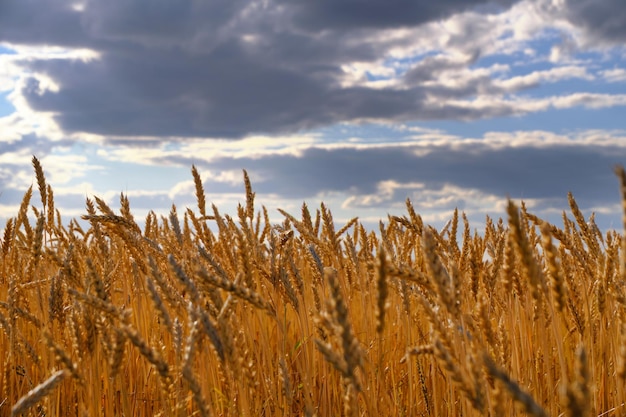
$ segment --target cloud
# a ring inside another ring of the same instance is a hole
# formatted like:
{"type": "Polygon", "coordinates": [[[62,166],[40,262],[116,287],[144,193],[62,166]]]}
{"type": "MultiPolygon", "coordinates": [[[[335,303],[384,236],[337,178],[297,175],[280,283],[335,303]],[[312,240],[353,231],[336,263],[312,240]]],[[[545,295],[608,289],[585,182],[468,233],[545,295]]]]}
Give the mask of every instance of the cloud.
{"type": "Polygon", "coordinates": [[[601,71],[601,74],[608,82],[613,83],[622,82],[626,81],[626,70],[622,68],[613,68],[613,69],[601,71]]]}
{"type": "MultiPolygon", "coordinates": [[[[551,26],[552,13],[560,12],[561,21],[572,20],[583,10],[573,5],[568,13],[554,6],[539,8],[529,1],[451,1],[435,2],[395,0],[393,8],[386,2],[353,0],[302,2],[233,0],[204,3],[163,1],[147,6],[145,0],[100,2],[88,0],[79,6],[56,0],[43,7],[35,0],[3,3],[0,21],[0,40],[14,46],[19,54],[10,60],[23,76],[14,86],[14,102],[21,102],[20,114],[26,119],[48,115],[47,129],[66,136],[85,134],[107,137],[146,138],[244,138],[255,134],[279,135],[306,131],[345,122],[399,122],[417,120],[482,119],[544,110],[545,103],[514,109],[517,100],[508,96],[547,83],[557,83],[568,79],[591,80],[593,76],[585,67],[573,64],[539,69],[510,66],[510,61],[481,65],[484,59],[502,54],[527,54],[532,36],[539,37],[551,26]],[[39,44],[57,45],[57,54],[28,52],[23,45],[39,44]]],[[[606,99],[607,105],[622,105],[622,100],[606,99]]],[[[559,30],[568,30],[566,23],[560,23],[559,30]]]]}
{"type": "MultiPolygon", "coordinates": [[[[605,227],[616,225],[619,202],[618,184],[613,172],[614,166],[626,160],[625,131],[584,131],[559,134],[544,131],[490,132],[481,137],[463,138],[431,130],[406,129],[407,137],[390,143],[363,140],[339,143],[317,143],[300,149],[298,153],[267,153],[256,157],[224,152],[218,158],[208,157],[204,160],[197,154],[191,157],[189,148],[162,154],[161,161],[188,167],[192,160],[202,170],[208,197],[233,196],[242,200],[241,169],[247,169],[250,174],[255,192],[271,208],[278,206],[294,211],[302,200],[314,205],[321,201],[326,202],[345,218],[357,215],[363,218],[380,217],[382,213],[402,214],[407,196],[427,221],[444,222],[455,208],[463,210],[475,221],[483,221],[485,214],[504,216],[506,198],[521,199],[537,214],[558,223],[561,210],[567,210],[567,192],[573,192],[582,210],[589,214],[592,209],[610,220],[603,219],[605,227]]],[[[193,195],[192,183],[188,180],[177,188],[176,200],[193,195]]],[[[186,204],[195,204],[190,196],[186,204]]]]}
{"type": "Polygon", "coordinates": [[[626,19],[626,10],[621,0],[540,0],[533,3],[533,8],[540,20],[550,20],[561,33],[561,43],[553,47],[553,58],[558,59],[570,55],[578,50],[595,49],[607,49],[613,47],[623,48],[626,37],[626,29],[623,23],[626,19]]]}
{"type": "Polygon", "coordinates": [[[604,0],[600,1],[590,0],[567,0],[562,3],[562,9],[569,20],[576,26],[583,29],[590,36],[591,40],[599,41],[616,44],[623,44],[626,40],[626,27],[624,23],[626,20],[626,9],[622,1],[618,0],[604,0]]]}
{"type": "Polygon", "coordinates": [[[72,3],[64,0],[55,0],[45,1],[45,8],[40,0],[26,0],[18,2],[0,2],[0,41],[19,44],[60,45],[70,47],[79,45],[84,42],[84,33],[76,16],[76,12],[71,7],[72,3]]]}
{"type": "MultiPolygon", "coordinates": [[[[370,1],[348,0],[320,0],[313,2],[297,2],[291,11],[294,22],[305,29],[319,31],[327,29],[336,30],[346,30],[370,28],[410,27],[431,21],[435,21],[477,6],[509,6],[516,1],[454,0],[446,0],[435,2],[419,0],[393,0],[389,1],[379,0],[370,1]]],[[[279,0],[278,4],[289,5],[294,3],[287,0],[279,0]]]]}
{"type": "Polygon", "coordinates": [[[567,132],[549,133],[562,115],[579,114],[579,110],[626,106],[623,65],[616,58],[624,46],[623,11],[614,0],[427,1],[419,0],[350,0],[288,1],[216,0],[211,2],[126,0],[69,2],[62,0],[0,2],[0,44],[15,54],[0,56],[0,90],[17,110],[0,120],[0,183],[3,203],[14,205],[33,178],[29,162],[34,149],[58,189],[59,201],[83,205],[85,196],[96,192],[113,202],[129,182],[137,208],[168,207],[171,203],[194,204],[193,185],[187,173],[192,163],[202,168],[207,192],[233,205],[241,191],[241,169],[248,169],[257,193],[288,206],[304,200],[330,200],[346,212],[375,213],[401,207],[407,194],[434,219],[456,206],[474,209],[497,206],[506,195],[522,198],[547,211],[548,201],[562,207],[567,191],[572,190],[585,208],[611,207],[615,197],[612,165],[625,159],[623,131],[576,131],[587,122],[570,117],[567,132]],[[498,129],[549,118],[551,125],[534,126],[532,131],[502,132],[481,123],[465,124],[461,121],[495,119],[498,129]],[[88,171],[114,162],[118,164],[88,180],[88,171]],[[424,120],[445,130],[401,124],[424,120]],[[357,131],[367,126],[376,132],[363,137],[357,131]],[[83,159],[68,157],[78,149],[85,150],[83,159]],[[466,134],[451,134],[467,127],[466,134]],[[518,116],[547,113],[522,119],[518,116]]]}
{"type": "MultiPolygon", "coordinates": [[[[400,136],[392,142],[376,139],[355,137],[341,143],[329,142],[323,137],[283,137],[281,146],[265,146],[272,138],[245,139],[250,148],[234,146],[239,142],[203,140],[168,144],[147,153],[143,148],[111,144],[94,159],[93,149],[86,158],[60,154],[58,150],[41,159],[48,181],[54,188],[56,205],[66,216],[83,214],[85,197],[100,196],[113,208],[117,209],[120,191],[128,195],[135,214],[140,221],[150,209],[165,215],[174,202],[181,213],[185,207],[196,207],[195,190],[190,172],[191,165],[195,164],[201,172],[208,201],[217,205],[223,213],[235,213],[236,204],[245,198],[242,170],[247,169],[258,198],[258,208],[262,203],[272,210],[272,219],[280,220],[273,208],[280,207],[296,214],[303,200],[315,207],[321,200],[332,207],[338,220],[358,216],[364,220],[384,217],[384,213],[402,215],[405,201],[409,196],[417,210],[428,222],[445,222],[456,207],[468,213],[473,222],[484,220],[484,213],[503,217],[506,198],[523,199],[534,212],[558,223],[560,210],[567,208],[567,192],[572,190],[582,210],[593,210],[611,216],[619,211],[619,194],[613,166],[626,160],[626,132],[598,130],[576,131],[559,134],[547,131],[489,132],[481,136],[464,138],[440,131],[409,126],[392,126],[388,132],[396,131],[400,136]],[[139,165],[153,169],[153,173],[137,174],[153,185],[149,188],[126,175],[125,169],[136,170],[139,165]],[[115,176],[115,182],[99,183],[99,177],[115,176]],[[157,174],[164,170],[170,182],[159,180],[157,174]],[[115,168],[107,168],[109,159],[117,162],[115,168]],[[125,161],[119,161],[121,155],[126,155],[125,161]],[[89,175],[95,168],[98,175],[89,175]]],[[[7,144],[3,156],[14,165],[3,164],[0,171],[1,209],[12,216],[26,188],[35,182],[29,154],[15,143],[7,144]]]]}
{"type": "MultiPolygon", "coordinates": [[[[611,167],[626,156],[624,149],[612,149],[610,153],[592,153],[587,149],[556,147],[539,152],[532,148],[521,148],[502,150],[486,150],[479,153],[474,150],[452,150],[449,146],[431,150],[427,155],[416,156],[404,149],[395,149],[363,151],[339,150],[333,151],[309,150],[300,161],[289,158],[272,158],[261,170],[269,177],[282,179],[258,185],[260,191],[272,191],[285,195],[306,197],[315,191],[333,190],[354,194],[371,194],[380,191],[378,187],[386,181],[394,180],[403,183],[414,181],[423,182],[428,189],[440,189],[447,184],[452,184],[460,188],[474,188],[488,194],[532,198],[551,198],[566,195],[570,187],[590,199],[595,201],[608,198],[607,189],[614,184],[606,179],[612,178],[611,167]]],[[[259,169],[252,161],[240,161],[239,164],[259,169]]]]}
{"type": "Polygon", "coordinates": [[[539,85],[541,82],[557,82],[563,80],[574,78],[592,80],[593,76],[589,74],[585,68],[577,66],[561,66],[563,67],[554,68],[547,70],[533,72],[522,76],[518,76],[496,82],[495,84],[504,91],[509,92],[513,92],[539,85]]]}
{"type": "MultiPolygon", "coordinates": [[[[220,149],[217,156],[200,151],[205,144],[196,143],[197,148],[187,146],[153,155],[158,164],[172,164],[188,168],[192,163],[204,170],[207,188],[217,193],[231,193],[238,188],[242,169],[247,169],[251,176],[255,190],[262,194],[271,194],[280,199],[300,200],[311,199],[318,200],[329,194],[347,196],[343,206],[381,208],[401,203],[408,194],[423,196],[428,194],[441,204],[445,190],[455,190],[450,201],[461,207],[479,196],[485,201],[506,196],[546,202],[564,201],[569,190],[582,200],[581,206],[598,206],[615,203],[616,182],[612,171],[614,166],[626,159],[625,132],[597,131],[593,130],[560,134],[543,131],[492,132],[476,138],[463,138],[434,131],[406,129],[407,136],[392,143],[372,142],[317,143],[298,146],[298,152],[270,151],[258,154],[253,150],[247,155],[241,150],[220,149]]],[[[180,185],[187,193],[193,185],[188,181],[180,185]]]]}

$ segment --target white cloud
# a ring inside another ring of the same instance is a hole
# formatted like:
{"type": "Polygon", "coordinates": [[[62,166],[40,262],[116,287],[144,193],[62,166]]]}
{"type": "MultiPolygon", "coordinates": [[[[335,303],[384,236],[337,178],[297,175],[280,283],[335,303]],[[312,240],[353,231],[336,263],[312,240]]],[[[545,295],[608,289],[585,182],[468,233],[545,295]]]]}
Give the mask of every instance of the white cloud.
{"type": "Polygon", "coordinates": [[[586,68],[575,66],[565,66],[550,69],[548,70],[536,71],[522,76],[518,76],[507,79],[496,80],[494,84],[508,91],[516,91],[534,86],[543,82],[548,82],[552,83],[567,79],[576,78],[588,80],[592,80],[594,79],[593,75],[589,74],[586,68]]]}
{"type": "Polygon", "coordinates": [[[48,183],[53,184],[64,185],[85,177],[89,174],[96,175],[96,171],[100,171],[105,170],[103,166],[94,165],[86,156],[72,153],[72,154],[67,153],[63,154],[59,153],[52,153],[41,158],[40,161],[48,178],[47,179],[48,183]]]}
{"type": "MultiPolygon", "coordinates": [[[[70,196],[78,194],[86,196],[86,197],[99,194],[98,193],[94,186],[91,182],[85,181],[80,182],[69,185],[66,183],[59,183],[49,180],[48,183],[52,186],[55,197],[70,196]]],[[[47,165],[43,167],[45,171],[49,171],[47,165]]],[[[55,172],[53,170],[49,172],[55,172]]]]}
{"type": "Polygon", "coordinates": [[[53,91],[59,88],[52,79],[46,76],[34,76],[40,83],[34,87],[30,87],[29,82],[34,79],[23,73],[15,83],[15,89],[8,95],[8,99],[15,108],[15,112],[13,114],[15,123],[19,125],[22,133],[26,128],[30,130],[29,132],[41,137],[45,137],[50,140],[60,140],[66,137],[53,118],[53,112],[43,112],[32,109],[23,95],[19,94],[19,89],[27,89],[34,88],[38,94],[43,94],[44,91],[53,91]]]}
{"type": "Polygon", "coordinates": [[[259,159],[269,155],[289,155],[298,156],[305,149],[318,142],[319,135],[309,134],[278,136],[264,136],[260,135],[250,136],[238,141],[201,138],[189,139],[183,141],[173,138],[169,140],[161,138],[144,138],[143,140],[159,141],[159,145],[151,148],[143,147],[141,138],[134,141],[127,137],[128,144],[121,146],[115,146],[115,142],[106,147],[97,151],[98,156],[106,160],[143,165],[161,165],[164,158],[173,158],[177,157],[184,158],[186,162],[190,157],[198,163],[203,162],[207,163],[220,158],[255,158],[259,159]],[[138,148],[142,149],[141,152],[130,151],[138,148]]]}
{"type": "Polygon", "coordinates": [[[579,93],[574,93],[558,96],[551,96],[543,98],[517,97],[508,98],[504,97],[486,95],[482,95],[470,100],[449,100],[446,104],[462,109],[470,110],[492,116],[509,115],[521,115],[549,110],[550,109],[567,109],[575,107],[581,107],[593,109],[620,106],[626,105],[626,94],[579,93]]]}
{"type": "Polygon", "coordinates": [[[347,210],[359,207],[364,208],[375,206],[379,206],[385,203],[389,204],[393,204],[397,203],[397,198],[396,193],[402,190],[407,193],[414,194],[418,190],[424,190],[424,184],[417,182],[401,183],[394,180],[386,180],[378,183],[376,192],[371,194],[354,195],[349,197],[342,203],[341,208],[347,210]]]}
{"type": "Polygon", "coordinates": [[[0,143],[11,143],[20,141],[21,138],[32,132],[33,128],[27,121],[16,113],[12,113],[11,115],[0,117],[0,132],[2,132],[2,136],[0,138],[0,143]]]}
{"type": "MultiPolygon", "coordinates": [[[[2,184],[4,188],[22,190],[25,192],[28,187],[33,184],[33,180],[32,171],[30,171],[25,167],[21,169],[16,169],[15,166],[10,166],[6,168],[0,168],[0,179],[3,179],[2,184]]],[[[0,155],[0,164],[5,165],[9,161],[14,164],[20,161],[24,161],[23,164],[26,165],[25,157],[21,155],[16,155],[12,153],[8,153],[0,155]]]]}
{"type": "Polygon", "coordinates": [[[7,44],[7,47],[16,54],[8,56],[13,60],[19,62],[25,62],[39,60],[44,60],[53,59],[86,62],[94,61],[101,58],[101,54],[96,50],[85,48],[71,48],[52,45],[46,45],[36,44],[32,45],[24,44],[7,44]]]}
{"type": "Polygon", "coordinates": [[[600,75],[608,82],[613,83],[626,81],[626,70],[622,68],[615,68],[613,69],[600,71],[600,75]]]}
{"type": "MultiPolygon", "coordinates": [[[[447,183],[438,189],[429,188],[420,183],[400,183],[393,181],[380,182],[378,192],[373,194],[355,195],[346,198],[341,205],[341,213],[346,212],[359,217],[362,222],[368,222],[375,226],[381,218],[368,214],[377,212],[381,206],[387,207],[387,213],[401,216],[406,215],[405,202],[407,197],[411,200],[413,207],[426,224],[434,225],[440,227],[451,219],[455,208],[466,214],[472,222],[473,227],[478,227],[477,222],[482,223],[487,215],[497,218],[505,216],[507,200],[504,196],[489,194],[476,189],[461,188],[447,183]]],[[[527,207],[534,207],[538,201],[528,200],[527,207]]]]}
{"type": "Polygon", "coordinates": [[[577,106],[582,106],[588,108],[592,108],[596,109],[601,108],[626,105],[626,94],[613,94],[585,93],[575,93],[573,94],[550,98],[550,104],[556,108],[569,108],[577,106]]]}
{"type": "MultiPolygon", "coordinates": [[[[51,185],[54,191],[64,194],[72,194],[78,192],[91,192],[95,189],[92,184],[87,182],[76,183],[77,178],[85,177],[88,172],[100,169],[100,167],[87,164],[87,159],[80,155],[69,155],[51,154],[39,158],[43,168],[47,184],[51,185]]],[[[36,183],[35,175],[32,165],[32,149],[25,148],[15,152],[0,152],[0,165],[8,167],[0,169],[0,176],[3,180],[2,185],[8,189],[21,190],[25,191],[31,185],[36,183]]]]}
{"type": "Polygon", "coordinates": [[[14,63],[14,56],[5,54],[0,54],[0,92],[12,91],[15,87],[15,81],[18,77],[21,71],[14,63]]]}

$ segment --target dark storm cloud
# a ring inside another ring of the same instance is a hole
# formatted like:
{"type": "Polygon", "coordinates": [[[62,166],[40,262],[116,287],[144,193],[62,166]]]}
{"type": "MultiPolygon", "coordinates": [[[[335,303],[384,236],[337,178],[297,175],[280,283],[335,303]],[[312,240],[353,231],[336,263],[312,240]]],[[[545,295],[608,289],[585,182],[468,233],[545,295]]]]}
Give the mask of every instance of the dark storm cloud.
{"type": "Polygon", "coordinates": [[[592,36],[595,40],[614,43],[622,43],[626,41],[626,5],[623,0],[569,0],[565,2],[564,9],[569,20],[578,27],[583,29],[592,36]]]}
{"type": "Polygon", "coordinates": [[[294,20],[300,26],[312,30],[336,29],[340,30],[358,28],[376,28],[409,27],[444,18],[456,13],[464,11],[476,6],[493,5],[509,6],[516,2],[512,0],[508,1],[462,0],[424,1],[410,0],[319,0],[313,1],[301,0],[297,1],[287,0],[276,1],[292,9],[294,20]]]}
{"type": "Polygon", "coordinates": [[[222,35],[230,35],[229,31],[237,24],[238,15],[247,7],[254,8],[250,0],[179,1],[171,0],[157,1],[135,0],[117,0],[104,2],[97,0],[88,0],[80,17],[80,21],[87,35],[97,39],[103,38],[123,42],[137,42],[155,47],[170,43],[177,44],[183,42],[211,44],[219,42],[222,35]]]}
{"type": "Polygon", "coordinates": [[[22,92],[33,108],[43,111],[62,111],[55,117],[63,129],[110,135],[192,136],[240,137],[250,133],[299,131],[348,120],[385,118],[393,120],[426,119],[469,119],[517,113],[516,108],[499,105],[477,109],[442,103],[432,108],[424,103],[427,94],[443,97],[462,97],[475,94],[485,81],[472,85],[450,88],[438,87],[378,90],[362,87],[336,88],[323,76],[289,69],[250,59],[238,44],[234,43],[218,48],[206,55],[190,55],[178,49],[164,51],[141,47],[123,51],[119,50],[102,60],[90,62],[41,61],[31,64],[32,69],[45,73],[61,85],[60,93],[42,92],[37,81],[33,79],[22,92]]]}
{"type": "Polygon", "coordinates": [[[473,86],[461,88],[421,87],[418,82],[438,70],[438,65],[424,66],[410,74],[408,85],[391,88],[341,87],[342,65],[351,62],[373,62],[381,58],[392,44],[367,40],[363,31],[404,26],[414,26],[478,6],[508,6],[515,1],[449,0],[440,2],[396,0],[393,5],[379,0],[361,1],[344,0],[305,2],[253,2],[249,0],[189,1],[87,1],[82,12],[71,9],[69,2],[57,0],[47,2],[29,0],[20,2],[2,2],[0,6],[0,41],[91,48],[100,54],[100,59],[83,62],[78,60],[33,60],[18,62],[24,69],[47,75],[60,86],[59,92],[43,91],[34,76],[21,92],[34,109],[53,112],[55,119],[65,132],[86,132],[106,135],[203,136],[237,138],[254,133],[285,133],[365,118],[396,120],[463,118],[468,119],[515,113],[511,108],[488,108],[477,110],[439,103],[433,108],[430,104],[437,98],[467,98],[480,90],[473,86]]]}
{"type": "Polygon", "coordinates": [[[249,60],[235,43],[218,48],[208,55],[189,55],[180,50],[163,52],[139,47],[126,51],[118,51],[104,60],[87,63],[76,62],[69,67],[64,61],[42,61],[35,64],[36,69],[46,73],[61,84],[61,92],[41,94],[36,83],[23,92],[32,106],[40,110],[65,109],[57,118],[64,129],[118,135],[238,136],[253,127],[259,130],[268,130],[278,127],[295,129],[306,127],[307,118],[297,112],[298,107],[307,108],[321,105],[327,93],[325,86],[304,75],[249,60]],[[288,112],[285,104],[290,104],[296,111],[288,112]]]}
{"type": "Polygon", "coordinates": [[[71,2],[64,0],[22,0],[18,1],[4,0],[0,2],[0,42],[6,42],[31,45],[48,45],[79,46],[85,44],[84,32],[76,13],[70,8],[71,2]]]}
{"type": "MultiPolygon", "coordinates": [[[[285,198],[302,199],[315,197],[317,193],[335,191],[357,196],[377,193],[379,182],[391,180],[400,183],[423,183],[426,190],[439,190],[445,185],[477,190],[494,196],[528,199],[565,200],[568,191],[572,191],[583,208],[618,203],[617,180],[612,171],[615,165],[626,162],[626,148],[616,146],[602,147],[557,145],[539,148],[531,146],[499,149],[481,145],[466,146],[440,146],[428,148],[426,153],[413,152],[426,148],[389,147],[358,150],[353,148],[333,149],[308,148],[300,157],[282,155],[259,159],[245,158],[217,160],[203,167],[212,170],[228,170],[244,168],[257,173],[266,180],[254,183],[254,189],[262,193],[272,193],[285,198]]],[[[188,165],[192,163],[191,158],[167,161],[188,165]]],[[[402,202],[407,195],[397,195],[397,200],[402,202]]]]}
{"type": "Polygon", "coordinates": [[[458,70],[467,67],[468,63],[460,61],[452,61],[449,57],[441,56],[428,56],[415,65],[405,75],[406,80],[411,83],[421,83],[429,81],[435,81],[442,71],[451,70],[458,70]]]}

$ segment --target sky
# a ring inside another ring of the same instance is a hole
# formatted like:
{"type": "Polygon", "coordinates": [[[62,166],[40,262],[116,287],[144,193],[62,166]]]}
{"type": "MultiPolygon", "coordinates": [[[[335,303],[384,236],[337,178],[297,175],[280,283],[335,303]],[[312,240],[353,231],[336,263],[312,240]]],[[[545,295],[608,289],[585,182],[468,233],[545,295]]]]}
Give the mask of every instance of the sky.
{"type": "Polygon", "coordinates": [[[312,0],[84,0],[0,0],[0,228],[16,214],[25,190],[35,182],[31,161],[33,155],[40,159],[64,220],[85,214],[85,199],[99,196],[117,210],[121,192],[128,196],[134,216],[140,222],[150,210],[166,217],[174,203],[180,212],[196,206],[191,165],[200,171],[209,203],[236,217],[236,205],[245,201],[242,169],[249,174],[259,207],[265,204],[273,221],[282,222],[278,207],[298,216],[304,201],[313,211],[324,201],[338,226],[355,216],[373,229],[389,215],[406,215],[405,202],[408,197],[424,221],[440,229],[457,209],[466,213],[474,228],[481,229],[486,215],[505,218],[507,198],[525,202],[530,211],[560,226],[570,190],[586,217],[594,213],[600,229],[621,229],[621,204],[614,166],[626,163],[626,6],[623,0],[312,0]]]}

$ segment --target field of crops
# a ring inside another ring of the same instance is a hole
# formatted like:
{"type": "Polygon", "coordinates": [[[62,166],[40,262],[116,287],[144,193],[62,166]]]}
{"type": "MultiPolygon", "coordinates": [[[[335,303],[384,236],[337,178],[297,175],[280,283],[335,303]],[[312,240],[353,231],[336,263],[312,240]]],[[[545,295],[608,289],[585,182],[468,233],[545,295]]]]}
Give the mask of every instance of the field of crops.
{"type": "MultiPolygon", "coordinates": [[[[138,225],[124,194],[117,213],[99,198],[87,199],[83,221],[65,219],[54,207],[53,188],[47,183],[40,162],[33,157],[36,186],[26,191],[19,212],[5,224],[0,250],[0,416],[434,416],[609,416],[626,414],[626,283],[622,234],[612,231],[600,233],[592,218],[585,219],[572,196],[561,226],[545,222],[511,200],[502,220],[487,219],[485,229],[475,233],[463,214],[457,212],[440,232],[424,223],[407,199],[405,216],[389,216],[376,231],[366,230],[357,218],[338,225],[325,205],[313,210],[303,205],[301,213],[286,213],[281,224],[270,223],[267,208],[255,208],[252,187],[244,170],[245,202],[234,214],[221,214],[216,206],[208,207],[200,176],[194,167],[197,206],[183,209],[173,207],[166,218],[151,213],[138,225]]],[[[626,173],[616,170],[626,198],[626,173]]]]}

